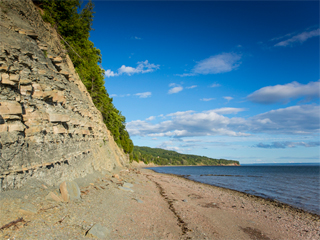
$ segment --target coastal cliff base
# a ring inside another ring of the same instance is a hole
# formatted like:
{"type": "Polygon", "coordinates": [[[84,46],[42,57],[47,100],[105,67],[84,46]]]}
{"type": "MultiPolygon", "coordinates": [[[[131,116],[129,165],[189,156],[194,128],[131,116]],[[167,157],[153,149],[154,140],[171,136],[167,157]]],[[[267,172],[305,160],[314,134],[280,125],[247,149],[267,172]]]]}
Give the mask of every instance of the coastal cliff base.
{"type": "Polygon", "coordinates": [[[97,174],[78,180],[81,192],[81,199],[66,203],[52,200],[45,197],[52,191],[58,194],[57,189],[52,189],[39,182],[28,185],[30,189],[23,192],[19,190],[7,191],[5,196],[0,199],[1,214],[0,219],[0,238],[13,239],[86,239],[91,238],[98,239],[98,235],[103,239],[264,239],[319,239],[320,220],[319,216],[295,209],[281,204],[277,206],[272,202],[252,196],[229,190],[194,182],[177,176],[160,174],[144,169],[128,169],[120,171],[116,174],[97,174]],[[3,227],[10,223],[14,223],[10,226],[3,227]]]}

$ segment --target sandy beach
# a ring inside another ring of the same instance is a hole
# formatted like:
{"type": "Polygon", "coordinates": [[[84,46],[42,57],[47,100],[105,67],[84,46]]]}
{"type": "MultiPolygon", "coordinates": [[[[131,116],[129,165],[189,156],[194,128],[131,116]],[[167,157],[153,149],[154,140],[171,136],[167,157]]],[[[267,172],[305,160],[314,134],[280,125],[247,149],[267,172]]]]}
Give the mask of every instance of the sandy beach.
{"type": "Polygon", "coordinates": [[[117,176],[113,173],[103,174],[94,174],[84,179],[77,181],[81,191],[81,199],[69,202],[59,202],[46,198],[49,192],[54,191],[58,194],[57,187],[50,187],[40,182],[33,182],[21,189],[0,193],[0,239],[99,239],[89,233],[91,228],[100,225],[104,233],[102,239],[264,239],[320,239],[320,217],[286,205],[230,190],[194,182],[178,176],[161,174],[145,169],[124,169],[118,171],[117,176]],[[20,219],[21,220],[4,228],[9,223],[20,219]]]}

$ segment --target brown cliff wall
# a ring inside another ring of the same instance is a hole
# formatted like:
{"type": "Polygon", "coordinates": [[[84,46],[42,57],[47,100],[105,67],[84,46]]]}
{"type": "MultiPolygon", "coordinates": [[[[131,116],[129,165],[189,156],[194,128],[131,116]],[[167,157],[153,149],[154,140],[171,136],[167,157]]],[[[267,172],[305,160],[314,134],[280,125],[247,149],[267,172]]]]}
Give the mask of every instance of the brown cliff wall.
{"type": "Polygon", "coordinates": [[[128,164],[127,156],[118,148],[102,120],[101,114],[94,106],[88,92],[75,71],[72,63],[64,48],[56,31],[43,21],[38,10],[33,4],[31,0],[0,0],[0,7],[0,191],[12,189],[21,187],[25,181],[31,178],[36,178],[44,181],[50,185],[84,176],[96,170],[110,170],[128,164]]]}

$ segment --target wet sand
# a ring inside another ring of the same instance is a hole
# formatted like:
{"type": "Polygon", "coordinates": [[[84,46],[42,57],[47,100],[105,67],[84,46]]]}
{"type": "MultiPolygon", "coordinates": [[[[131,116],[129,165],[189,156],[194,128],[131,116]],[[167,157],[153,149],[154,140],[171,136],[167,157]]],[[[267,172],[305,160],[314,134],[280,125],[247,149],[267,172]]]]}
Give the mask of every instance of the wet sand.
{"type": "Polygon", "coordinates": [[[230,190],[191,181],[178,176],[161,174],[145,169],[127,169],[119,172],[119,179],[113,177],[109,174],[101,176],[94,180],[88,180],[80,186],[82,192],[81,199],[73,202],[65,203],[45,200],[45,196],[54,189],[49,187],[38,190],[36,195],[30,191],[11,194],[11,199],[7,197],[0,200],[0,227],[12,221],[22,217],[24,221],[0,231],[0,238],[9,239],[88,239],[96,237],[86,235],[92,226],[97,223],[108,229],[108,233],[103,239],[264,239],[320,239],[320,217],[286,205],[230,190]],[[20,209],[23,204],[31,204],[37,208],[36,214],[23,212],[20,209]],[[132,183],[131,191],[126,191],[119,189],[123,182],[132,183]]]}

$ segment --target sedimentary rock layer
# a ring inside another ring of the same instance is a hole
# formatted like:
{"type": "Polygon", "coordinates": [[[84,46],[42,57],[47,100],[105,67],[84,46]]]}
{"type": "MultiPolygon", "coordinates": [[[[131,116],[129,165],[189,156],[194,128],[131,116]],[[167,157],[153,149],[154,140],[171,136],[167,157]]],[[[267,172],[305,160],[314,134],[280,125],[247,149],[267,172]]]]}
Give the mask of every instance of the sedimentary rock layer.
{"type": "Polygon", "coordinates": [[[75,70],[71,61],[60,41],[60,37],[51,26],[43,21],[36,6],[29,0],[18,0],[12,1],[7,0],[1,1],[0,10],[0,131],[0,191],[21,187],[28,178],[36,178],[44,180],[50,185],[83,176],[96,170],[110,170],[128,163],[127,156],[118,148],[108,130],[103,122],[101,114],[95,107],[90,96],[75,70]]]}

